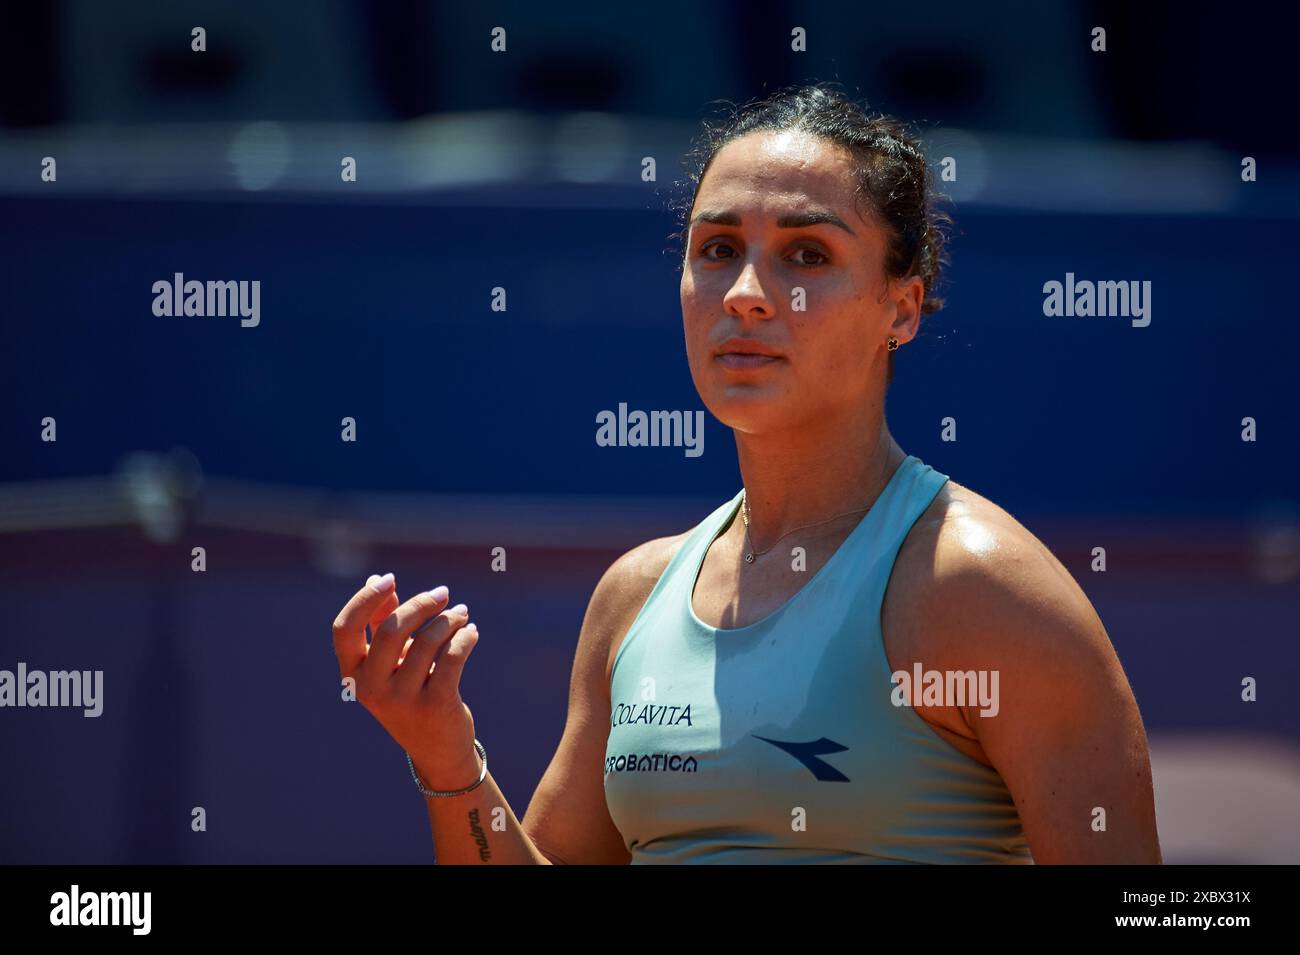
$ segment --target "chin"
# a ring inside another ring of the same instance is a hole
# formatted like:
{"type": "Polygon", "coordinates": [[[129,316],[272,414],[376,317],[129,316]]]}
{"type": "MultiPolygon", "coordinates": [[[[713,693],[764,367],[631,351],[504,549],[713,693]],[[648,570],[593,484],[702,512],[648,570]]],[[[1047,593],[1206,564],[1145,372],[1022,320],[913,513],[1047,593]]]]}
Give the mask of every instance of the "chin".
{"type": "Polygon", "coordinates": [[[755,433],[779,429],[782,421],[787,418],[789,409],[784,405],[784,395],[767,385],[728,383],[717,387],[704,399],[704,404],[711,414],[728,427],[747,433],[755,433]]]}

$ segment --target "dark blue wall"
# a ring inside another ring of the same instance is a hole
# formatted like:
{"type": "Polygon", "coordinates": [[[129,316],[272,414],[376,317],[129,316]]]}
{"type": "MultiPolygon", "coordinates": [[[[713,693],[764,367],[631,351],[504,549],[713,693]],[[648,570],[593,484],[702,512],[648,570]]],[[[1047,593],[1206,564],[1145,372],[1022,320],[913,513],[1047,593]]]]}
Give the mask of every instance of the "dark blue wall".
{"type": "MultiPolygon", "coordinates": [[[[646,212],[528,207],[526,192],[495,197],[516,207],[94,200],[4,201],[3,260],[12,264],[5,327],[7,412],[0,419],[0,480],[106,472],[124,449],[187,445],[210,473],[338,488],[725,494],[738,478],[730,433],[709,417],[703,457],[689,459],[678,449],[616,450],[595,445],[595,414],[604,408],[701,409],[685,364],[670,218],[647,197],[646,212]],[[151,285],[179,271],[189,278],[262,280],[261,325],[242,329],[234,318],[155,318],[151,285]],[[37,422],[47,414],[59,420],[58,446],[39,443],[37,422]],[[347,414],[359,420],[359,443],[339,442],[339,420],[347,414]],[[490,311],[490,289],[507,288],[509,312],[490,311]],[[453,445],[474,467],[447,467],[453,445]]],[[[1269,500],[1296,496],[1295,370],[1300,334],[1287,289],[1298,246],[1291,220],[1218,217],[1131,218],[960,212],[949,278],[949,304],[901,354],[889,406],[891,428],[906,450],[944,463],[970,487],[989,490],[1003,506],[1047,512],[1247,515],[1269,500]],[[1042,285],[1067,273],[1081,278],[1152,281],[1153,318],[1145,329],[1118,318],[1045,318],[1042,285]],[[957,444],[939,442],[940,418],[958,418],[957,444]],[[1257,418],[1259,441],[1242,443],[1240,419],[1257,418]]]]}

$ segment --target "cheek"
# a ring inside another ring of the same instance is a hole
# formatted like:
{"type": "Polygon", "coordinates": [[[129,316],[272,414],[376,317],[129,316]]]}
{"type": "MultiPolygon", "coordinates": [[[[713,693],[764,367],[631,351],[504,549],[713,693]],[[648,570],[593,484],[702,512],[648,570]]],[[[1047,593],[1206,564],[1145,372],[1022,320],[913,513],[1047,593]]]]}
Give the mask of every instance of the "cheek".
{"type": "Polygon", "coordinates": [[[681,275],[680,284],[681,293],[683,298],[692,298],[697,296],[701,285],[701,277],[696,269],[697,263],[692,260],[683,260],[680,264],[681,275]]]}
{"type": "Polygon", "coordinates": [[[861,302],[847,301],[839,304],[836,308],[819,313],[791,313],[791,334],[797,342],[798,351],[803,357],[800,375],[817,382],[820,388],[853,390],[870,362],[870,321],[861,302]]]}
{"type": "Polygon", "coordinates": [[[687,339],[693,340],[708,332],[708,323],[711,313],[709,309],[703,307],[697,288],[688,282],[683,282],[680,298],[682,319],[687,339]]]}
{"type": "Polygon", "coordinates": [[[687,273],[680,282],[679,296],[683,317],[689,323],[691,315],[695,307],[696,297],[696,290],[693,281],[687,273]]]}

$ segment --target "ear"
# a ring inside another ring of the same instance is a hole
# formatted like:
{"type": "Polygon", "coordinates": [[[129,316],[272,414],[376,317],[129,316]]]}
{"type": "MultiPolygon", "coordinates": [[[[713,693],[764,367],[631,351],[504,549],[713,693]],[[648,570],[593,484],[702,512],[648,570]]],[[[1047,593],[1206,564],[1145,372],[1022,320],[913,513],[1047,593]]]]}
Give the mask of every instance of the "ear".
{"type": "Polygon", "coordinates": [[[897,338],[902,345],[915,337],[918,331],[921,317],[921,310],[924,299],[924,283],[920,276],[913,276],[890,281],[888,294],[894,309],[894,316],[890,326],[890,334],[897,338]]]}

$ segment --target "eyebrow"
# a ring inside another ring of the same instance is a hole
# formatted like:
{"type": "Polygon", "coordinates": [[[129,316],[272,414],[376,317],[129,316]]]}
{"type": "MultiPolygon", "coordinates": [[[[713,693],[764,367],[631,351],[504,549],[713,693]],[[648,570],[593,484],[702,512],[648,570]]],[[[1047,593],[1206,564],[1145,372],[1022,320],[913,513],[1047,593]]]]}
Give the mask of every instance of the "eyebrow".
{"type": "MultiPolygon", "coordinates": [[[[835,226],[853,235],[857,234],[839,217],[828,210],[810,210],[779,217],[776,224],[780,228],[798,228],[826,224],[835,226]]],[[[700,222],[706,222],[724,225],[738,226],[742,224],[740,216],[731,211],[703,210],[690,220],[692,226],[700,222]]]]}

